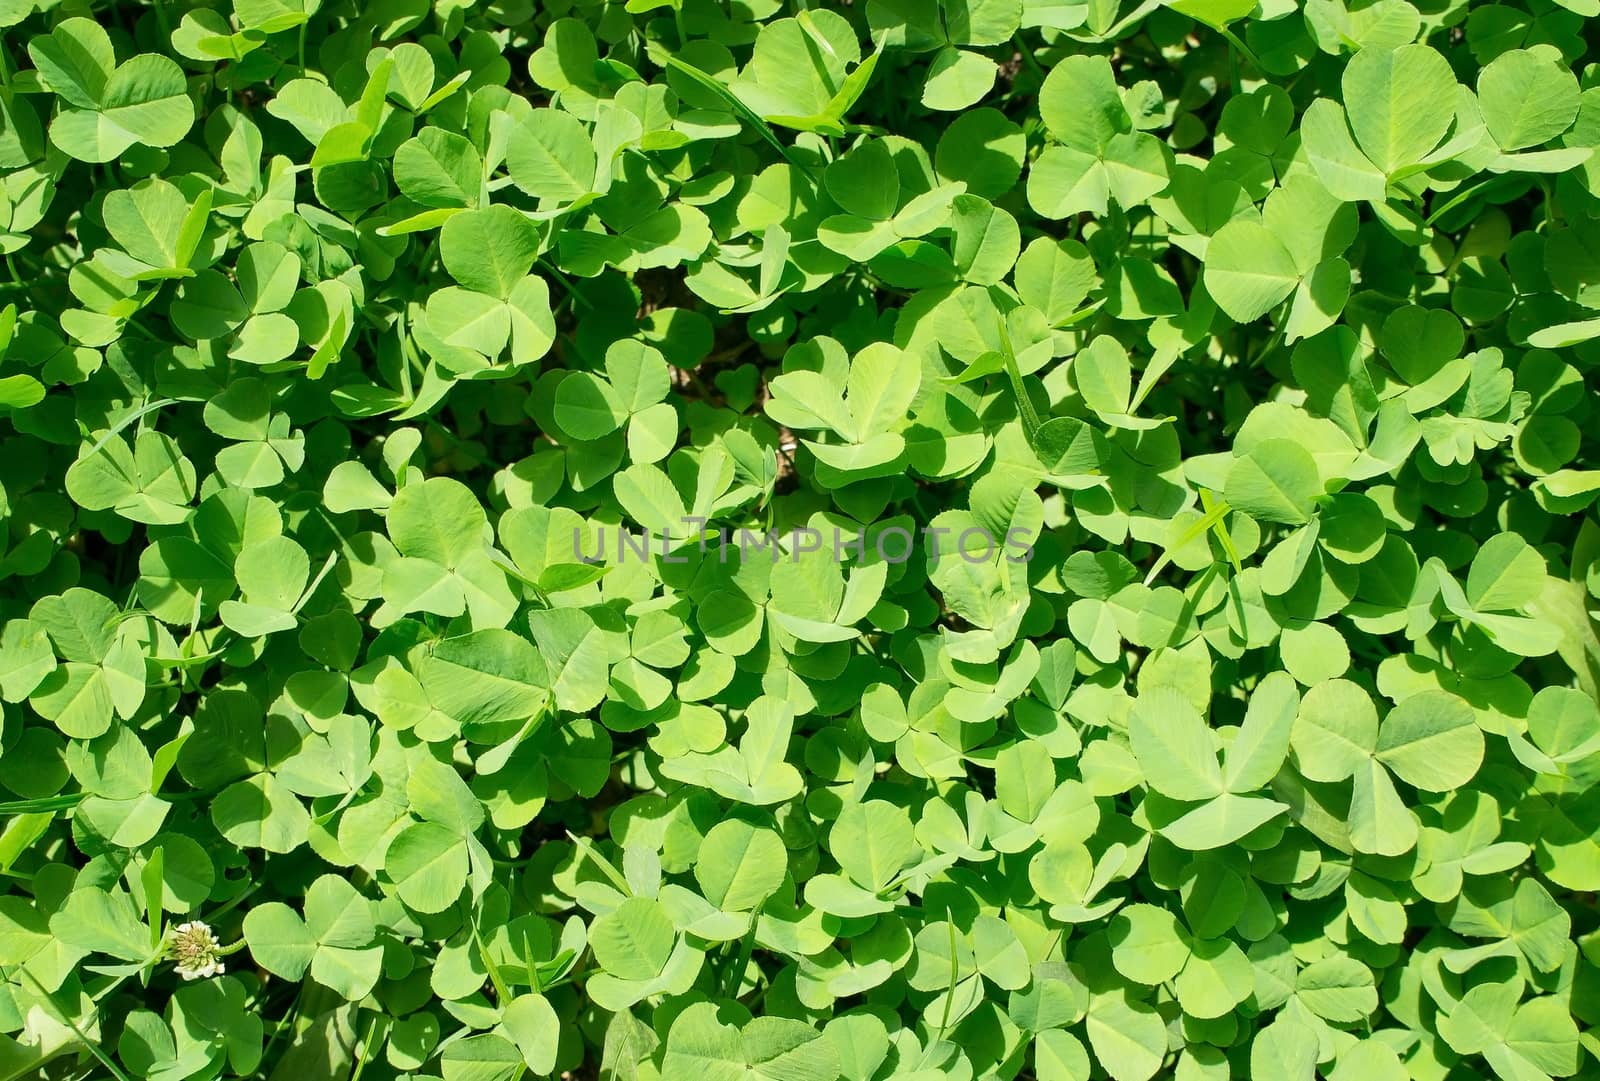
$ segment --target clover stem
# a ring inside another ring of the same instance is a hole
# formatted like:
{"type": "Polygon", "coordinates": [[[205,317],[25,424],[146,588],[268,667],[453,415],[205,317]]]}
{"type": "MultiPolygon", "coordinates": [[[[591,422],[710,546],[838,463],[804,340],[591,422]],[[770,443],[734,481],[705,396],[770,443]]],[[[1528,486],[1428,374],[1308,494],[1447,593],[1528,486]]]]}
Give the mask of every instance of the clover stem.
{"type": "Polygon", "coordinates": [[[126,321],[126,326],[136,331],[142,336],[152,341],[162,341],[159,337],[132,317],[129,317],[126,321]]]}
{"type": "Polygon", "coordinates": [[[204,922],[214,924],[220,917],[238,906],[261,889],[264,883],[258,881],[226,901],[210,912],[204,922]]]}
{"type": "Polygon", "coordinates": [[[1279,324],[1263,346],[1251,359],[1253,363],[1259,364],[1279,346],[1286,335],[1287,317],[1279,320],[1279,324]]]}
{"type": "Polygon", "coordinates": [[[738,992],[753,955],[754,943],[760,911],[764,906],[768,898],[764,897],[753,907],[750,927],[740,944],[737,954],[727,974],[727,978],[724,988],[724,997],[737,1000],[738,992]]]}
{"type": "Polygon", "coordinates": [[[540,269],[547,273],[563,287],[573,302],[589,310],[594,310],[594,305],[579,289],[570,279],[546,259],[540,258],[537,263],[540,269]]]}
{"type": "Polygon", "coordinates": [[[1216,29],[1227,40],[1234,50],[1260,72],[1264,72],[1265,70],[1259,59],[1244,43],[1240,38],[1224,25],[1220,25],[1216,29]]]}
{"type": "Polygon", "coordinates": [[[1536,180],[1544,196],[1543,207],[1545,222],[1547,227],[1560,221],[1561,215],[1555,196],[1552,184],[1548,176],[1540,175],[1536,180]]]}
{"type": "Polygon", "coordinates": [[[1035,57],[1031,48],[1022,41],[1020,31],[1012,37],[1012,43],[1024,65],[1043,83],[1046,74],[1035,57]]]}
{"type": "Polygon", "coordinates": [[[165,47],[164,51],[171,51],[172,30],[168,14],[163,0],[153,0],[153,4],[165,47]]]}
{"type": "Polygon", "coordinates": [[[674,23],[678,38],[680,51],[687,45],[689,40],[684,25],[681,2],[672,4],[674,23]]]}

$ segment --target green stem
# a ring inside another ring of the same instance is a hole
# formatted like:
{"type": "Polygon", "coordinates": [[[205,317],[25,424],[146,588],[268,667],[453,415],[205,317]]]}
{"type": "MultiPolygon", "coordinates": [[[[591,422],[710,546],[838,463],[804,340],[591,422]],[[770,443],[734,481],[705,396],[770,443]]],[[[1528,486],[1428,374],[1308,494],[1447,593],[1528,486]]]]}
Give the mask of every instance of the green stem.
{"type": "Polygon", "coordinates": [[[172,49],[172,29],[164,0],[152,0],[163,39],[163,51],[170,53],[172,49]]]}
{"type": "Polygon", "coordinates": [[[736,1000],[743,978],[752,958],[759,915],[768,898],[764,898],[754,908],[751,920],[751,926],[740,945],[738,953],[728,974],[724,990],[724,997],[736,1000]]]}
{"type": "Polygon", "coordinates": [[[948,944],[951,960],[950,977],[945,996],[944,1008],[935,1043],[942,1040],[949,1027],[953,1002],[953,994],[958,984],[959,970],[955,924],[947,920],[948,944]]]}
{"type": "Polygon", "coordinates": [[[224,915],[238,906],[261,889],[265,883],[258,882],[243,890],[239,894],[225,902],[206,915],[205,923],[214,924],[224,915]]]}
{"type": "Polygon", "coordinates": [[[1285,317],[1280,319],[1276,328],[1265,344],[1253,359],[1253,364],[1262,364],[1267,356],[1273,353],[1282,342],[1286,334],[1287,318],[1285,312],[1285,317]]]}
{"type": "Polygon", "coordinates": [[[1499,178],[1493,177],[1479,183],[1466,187],[1445,201],[1431,212],[1424,220],[1424,225],[1431,227],[1444,215],[1457,206],[1481,192],[1499,178]]]}
{"type": "Polygon", "coordinates": [[[1020,31],[1013,35],[1012,42],[1024,64],[1042,83],[1047,75],[1034,57],[1032,49],[1023,42],[1020,31]]]}
{"type": "Polygon", "coordinates": [[[1018,411],[1030,446],[1036,446],[1041,421],[1028,393],[1018,366],[1003,316],[997,320],[1001,341],[1004,367],[1016,398],[1018,411]]]}
{"type": "Polygon", "coordinates": [[[1218,25],[1213,27],[1230,45],[1239,55],[1244,57],[1259,72],[1266,72],[1260,61],[1241,39],[1225,26],[1218,25]]]}
{"type": "Polygon", "coordinates": [[[1542,175],[1538,177],[1537,182],[1544,196],[1543,208],[1546,227],[1559,223],[1561,216],[1557,203],[1553,185],[1549,177],[1542,175]]]}
{"type": "Polygon", "coordinates": [[[319,992],[326,992],[320,985],[308,982],[300,983],[293,1006],[282,1023],[275,1027],[262,1052],[262,1057],[264,1061],[280,1039],[287,1033],[291,1031],[308,997],[307,988],[311,988],[311,994],[315,995],[319,992]]]}
{"type": "Polygon", "coordinates": [[[539,258],[538,267],[557,281],[565,290],[574,303],[588,310],[594,310],[594,305],[570,279],[545,258],[539,258]]]}
{"type": "Polygon", "coordinates": [[[68,1026],[94,1058],[118,1081],[131,1081],[127,1074],[101,1050],[97,1043],[89,1038],[70,1015],[59,1005],[53,996],[26,967],[19,966],[16,970],[29,980],[51,1013],[55,1014],[58,1020],[68,1026]]]}
{"type": "Polygon", "coordinates": [[[360,1056],[349,1081],[359,1081],[367,1064],[372,1058],[372,1040],[384,1015],[380,1014],[374,1016],[368,1027],[367,1034],[360,1044],[360,1056]]]}

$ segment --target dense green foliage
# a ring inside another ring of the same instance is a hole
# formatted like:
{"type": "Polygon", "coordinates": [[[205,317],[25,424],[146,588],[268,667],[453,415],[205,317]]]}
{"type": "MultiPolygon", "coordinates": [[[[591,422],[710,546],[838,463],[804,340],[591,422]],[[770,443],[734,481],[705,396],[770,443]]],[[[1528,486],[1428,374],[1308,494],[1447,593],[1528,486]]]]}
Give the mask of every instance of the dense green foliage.
{"type": "Polygon", "coordinates": [[[1600,1078],[1600,830],[1600,414],[1600,0],[1175,0],[798,0],[152,0],[0,0],[0,699],[0,1078],[508,1081],[564,1073],[586,1081],[1418,1080],[1600,1078]]]}

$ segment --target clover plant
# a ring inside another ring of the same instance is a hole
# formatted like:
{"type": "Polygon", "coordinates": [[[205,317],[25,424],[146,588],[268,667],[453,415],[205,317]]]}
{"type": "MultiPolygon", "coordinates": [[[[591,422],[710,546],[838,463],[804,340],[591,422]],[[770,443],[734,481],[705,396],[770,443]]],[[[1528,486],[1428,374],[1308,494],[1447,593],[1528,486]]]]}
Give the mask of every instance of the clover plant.
{"type": "Polygon", "coordinates": [[[1600,1],[1545,0],[0,0],[0,1078],[317,1081],[1151,1081],[1527,1081],[1600,1075],[1600,157],[1600,1]]]}

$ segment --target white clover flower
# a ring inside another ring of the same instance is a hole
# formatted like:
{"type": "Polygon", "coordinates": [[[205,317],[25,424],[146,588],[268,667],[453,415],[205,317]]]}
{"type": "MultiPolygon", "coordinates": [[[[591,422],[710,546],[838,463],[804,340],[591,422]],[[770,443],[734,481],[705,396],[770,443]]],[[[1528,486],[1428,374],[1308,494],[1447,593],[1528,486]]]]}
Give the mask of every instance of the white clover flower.
{"type": "Polygon", "coordinates": [[[224,973],[224,966],[220,959],[220,944],[208,925],[198,920],[177,925],[173,930],[170,955],[176,963],[178,973],[186,981],[218,975],[224,973]]]}

